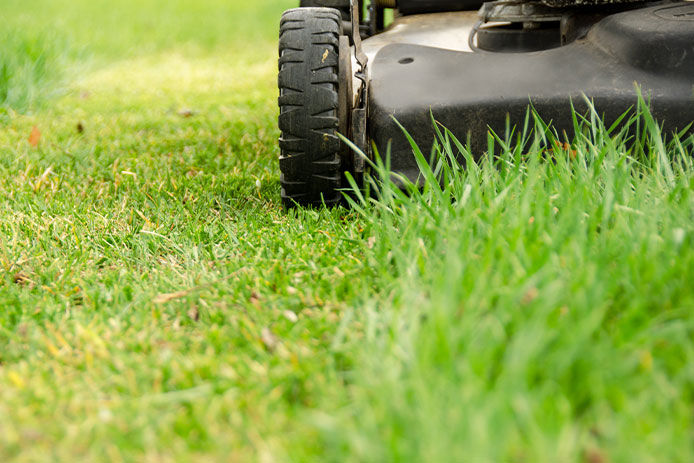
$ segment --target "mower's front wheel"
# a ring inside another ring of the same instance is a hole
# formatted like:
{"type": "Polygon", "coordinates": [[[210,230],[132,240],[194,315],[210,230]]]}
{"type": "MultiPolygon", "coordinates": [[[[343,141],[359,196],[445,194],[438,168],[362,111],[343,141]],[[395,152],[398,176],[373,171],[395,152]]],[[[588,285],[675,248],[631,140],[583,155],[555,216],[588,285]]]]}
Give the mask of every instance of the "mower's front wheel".
{"type": "Polygon", "coordinates": [[[341,200],[342,161],[340,156],[341,142],[336,133],[342,128],[339,119],[339,39],[341,28],[340,11],[329,8],[297,8],[284,12],[280,23],[279,58],[279,109],[280,148],[281,194],[283,203],[289,207],[298,204],[303,206],[334,205],[341,200]]]}

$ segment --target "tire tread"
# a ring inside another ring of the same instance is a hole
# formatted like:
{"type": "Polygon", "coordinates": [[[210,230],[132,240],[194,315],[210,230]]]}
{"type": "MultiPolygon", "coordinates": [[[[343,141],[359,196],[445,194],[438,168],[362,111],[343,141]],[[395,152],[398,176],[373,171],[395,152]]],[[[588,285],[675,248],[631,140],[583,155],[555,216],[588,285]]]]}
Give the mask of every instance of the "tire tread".
{"type": "Polygon", "coordinates": [[[338,85],[339,39],[341,28],[341,16],[339,11],[331,8],[297,8],[284,12],[280,24],[278,87],[280,91],[278,102],[280,109],[278,123],[281,134],[279,141],[280,153],[279,163],[282,201],[289,208],[297,204],[307,206],[333,205],[339,203],[342,197],[340,192],[342,163],[339,154],[341,142],[337,135],[338,123],[338,85]]]}

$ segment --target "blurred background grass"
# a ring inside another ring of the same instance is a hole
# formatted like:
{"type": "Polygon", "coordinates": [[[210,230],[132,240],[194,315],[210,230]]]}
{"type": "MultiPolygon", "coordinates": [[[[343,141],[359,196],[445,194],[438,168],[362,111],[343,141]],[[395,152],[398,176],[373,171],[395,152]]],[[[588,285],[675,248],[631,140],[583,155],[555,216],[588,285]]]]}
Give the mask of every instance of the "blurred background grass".
{"type": "Polygon", "coordinates": [[[80,0],[66,2],[47,0],[4,0],[0,20],[4,26],[0,36],[0,112],[14,111],[25,112],[51,97],[65,92],[71,83],[90,70],[118,60],[161,53],[171,49],[184,56],[201,57],[217,53],[228,53],[228,59],[243,59],[254,54],[263,55],[275,46],[277,20],[282,11],[294,4],[285,0],[235,1],[213,0],[202,1],[182,0],[165,1],[151,0],[86,1],[80,0]]]}
{"type": "Polygon", "coordinates": [[[69,46],[55,34],[35,32],[22,27],[15,27],[0,31],[0,114],[13,110],[23,112],[36,105],[54,94],[58,87],[63,81],[69,62],[67,58],[69,54],[69,46]]]}

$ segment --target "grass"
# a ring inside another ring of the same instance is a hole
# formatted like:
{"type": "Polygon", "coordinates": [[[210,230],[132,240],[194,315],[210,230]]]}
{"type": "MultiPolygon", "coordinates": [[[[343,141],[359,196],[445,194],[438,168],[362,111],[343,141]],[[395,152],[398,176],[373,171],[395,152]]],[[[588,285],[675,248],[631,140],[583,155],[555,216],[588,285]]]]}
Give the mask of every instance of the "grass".
{"type": "Polygon", "coordinates": [[[0,116],[5,115],[9,111],[26,111],[38,105],[46,98],[50,98],[64,71],[63,55],[61,47],[52,42],[57,39],[47,34],[30,35],[16,28],[0,32],[0,48],[3,52],[3,59],[0,65],[0,116]]]}
{"type": "MultiPolygon", "coordinates": [[[[576,124],[579,135],[572,145],[543,151],[542,146],[561,146],[553,137],[535,138],[528,152],[506,149],[496,158],[486,157],[476,164],[450,133],[440,131],[438,149],[440,187],[420,153],[420,167],[431,176],[423,191],[411,186],[408,197],[390,184],[378,186],[377,200],[354,203],[374,235],[373,265],[393,279],[386,305],[368,305],[360,317],[367,338],[345,348],[360,352],[353,393],[339,418],[326,418],[326,439],[338,440],[327,454],[337,453],[336,461],[689,461],[692,456],[692,400],[694,396],[692,292],[692,141],[659,148],[661,135],[642,106],[647,127],[644,145],[628,148],[626,130],[610,134],[599,122],[576,124]],[[459,150],[469,159],[465,171],[449,156],[459,150]]],[[[538,121],[535,134],[545,129],[538,121]]]]}
{"type": "Polygon", "coordinates": [[[464,150],[442,129],[436,175],[443,176],[443,188],[433,182],[405,197],[391,185],[374,183],[377,201],[358,201],[352,209],[283,211],[279,198],[275,118],[276,29],[279,16],[292,2],[176,1],[56,2],[11,0],[3,10],[4,22],[23,33],[11,42],[39,41],[39,56],[52,56],[41,70],[15,45],[12,57],[37,78],[14,80],[13,93],[39,96],[5,103],[0,144],[0,461],[481,461],[691,461],[694,456],[694,288],[694,175],[691,138],[665,144],[646,113],[638,115],[646,131],[635,149],[595,119],[584,123],[569,147],[531,136],[527,151],[505,149],[462,170],[447,157],[464,150]],[[34,126],[42,133],[37,147],[27,141],[34,126]]]}

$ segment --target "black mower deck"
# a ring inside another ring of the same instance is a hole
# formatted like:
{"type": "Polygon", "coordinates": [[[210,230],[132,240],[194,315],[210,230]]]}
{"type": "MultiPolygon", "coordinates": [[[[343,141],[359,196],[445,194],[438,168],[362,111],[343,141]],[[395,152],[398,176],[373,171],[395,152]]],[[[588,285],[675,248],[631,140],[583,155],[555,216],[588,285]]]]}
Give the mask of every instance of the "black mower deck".
{"type": "Polygon", "coordinates": [[[393,119],[397,119],[423,148],[432,146],[434,135],[430,113],[460,139],[469,141],[472,154],[480,154],[485,150],[488,128],[503,136],[508,116],[511,125],[523,125],[529,103],[560,133],[572,134],[571,102],[580,114],[588,109],[584,94],[609,124],[637,102],[637,86],[651,105],[652,113],[668,133],[685,128],[694,121],[694,3],[640,9],[612,15],[597,23],[584,38],[562,47],[528,53],[463,52],[403,43],[383,46],[370,62],[368,135],[382,153],[390,146],[392,169],[414,180],[419,174],[409,143],[393,119]],[[677,16],[688,13],[692,16],[677,16]]]}

